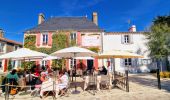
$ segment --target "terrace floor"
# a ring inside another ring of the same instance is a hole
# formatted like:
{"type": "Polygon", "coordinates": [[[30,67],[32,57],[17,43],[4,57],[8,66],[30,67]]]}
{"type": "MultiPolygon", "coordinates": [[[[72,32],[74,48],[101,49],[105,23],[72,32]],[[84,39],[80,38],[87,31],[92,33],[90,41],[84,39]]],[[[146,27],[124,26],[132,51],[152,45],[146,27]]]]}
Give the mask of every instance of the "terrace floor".
{"type": "MultiPolygon", "coordinates": [[[[162,88],[161,90],[157,89],[157,80],[153,75],[149,74],[130,74],[129,76],[130,92],[126,92],[123,90],[116,88],[115,88],[111,90],[105,90],[97,91],[94,96],[93,93],[95,91],[82,91],[82,87],[78,87],[78,90],[81,92],[78,94],[71,94],[68,96],[67,97],[65,96],[57,98],[57,100],[128,100],[126,99],[131,100],[170,100],[170,79],[161,79],[162,88]]],[[[13,99],[11,100],[24,100],[22,99],[29,100],[41,100],[40,97],[34,97],[30,96],[30,94],[25,95],[21,95],[21,92],[14,97],[11,96],[9,97],[13,99]]],[[[54,99],[50,96],[49,96],[44,99],[46,100],[50,100],[54,99]]],[[[4,96],[0,96],[0,100],[4,100],[4,96]]],[[[78,80],[81,81],[81,79],[78,80]]],[[[71,89],[74,90],[74,89],[75,88],[71,89]]]]}

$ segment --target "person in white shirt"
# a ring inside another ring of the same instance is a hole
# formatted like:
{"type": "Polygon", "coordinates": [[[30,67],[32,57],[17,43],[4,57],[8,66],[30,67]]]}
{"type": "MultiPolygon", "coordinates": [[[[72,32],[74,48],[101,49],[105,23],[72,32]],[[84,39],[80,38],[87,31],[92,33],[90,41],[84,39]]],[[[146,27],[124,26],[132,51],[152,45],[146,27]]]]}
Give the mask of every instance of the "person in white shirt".
{"type": "Polygon", "coordinates": [[[59,78],[59,82],[58,86],[62,96],[64,92],[64,88],[67,88],[68,82],[69,81],[68,78],[69,80],[68,76],[63,72],[65,71],[60,71],[59,74],[60,75],[59,78]]]}

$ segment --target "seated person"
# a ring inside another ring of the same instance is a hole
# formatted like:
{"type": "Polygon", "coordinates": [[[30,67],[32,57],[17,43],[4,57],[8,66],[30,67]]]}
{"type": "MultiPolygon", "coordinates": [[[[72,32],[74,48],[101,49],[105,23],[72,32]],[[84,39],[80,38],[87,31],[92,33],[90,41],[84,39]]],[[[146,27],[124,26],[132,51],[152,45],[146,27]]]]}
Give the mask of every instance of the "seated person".
{"type": "MultiPolygon", "coordinates": [[[[16,74],[16,69],[13,69],[12,71],[8,73],[6,77],[7,79],[6,78],[8,84],[9,82],[10,84],[11,85],[18,85],[19,78],[17,72],[16,74]]],[[[12,87],[13,87],[15,86],[11,86],[9,87],[9,91],[10,91],[12,87]]]]}
{"type": "Polygon", "coordinates": [[[67,79],[69,79],[67,75],[63,73],[65,72],[61,71],[59,73],[59,81],[58,79],[59,83],[58,86],[62,96],[64,92],[64,89],[67,88],[68,82],[69,80],[67,79]]]}
{"type": "Polygon", "coordinates": [[[42,85],[41,85],[41,90],[40,90],[40,98],[42,98],[43,95],[45,91],[46,92],[46,91],[53,91],[53,93],[55,93],[55,96],[57,97],[59,90],[58,88],[57,80],[55,78],[57,77],[54,77],[54,75],[52,73],[50,73],[48,78],[47,81],[45,81],[42,83],[42,85]],[[55,81],[56,80],[56,82],[55,81]],[[54,84],[54,83],[56,83],[54,84]],[[56,84],[56,85],[55,85],[56,84]]]}
{"type": "Polygon", "coordinates": [[[107,69],[103,66],[102,65],[102,70],[99,72],[102,74],[107,75],[107,69]]]}
{"type": "Polygon", "coordinates": [[[41,72],[40,80],[43,82],[47,81],[47,73],[45,72],[41,72]]]}
{"type": "Polygon", "coordinates": [[[17,82],[19,79],[19,78],[17,74],[15,69],[14,69],[9,73],[7,74],[7,78],[10,79],[15,79],[17,82]]]}

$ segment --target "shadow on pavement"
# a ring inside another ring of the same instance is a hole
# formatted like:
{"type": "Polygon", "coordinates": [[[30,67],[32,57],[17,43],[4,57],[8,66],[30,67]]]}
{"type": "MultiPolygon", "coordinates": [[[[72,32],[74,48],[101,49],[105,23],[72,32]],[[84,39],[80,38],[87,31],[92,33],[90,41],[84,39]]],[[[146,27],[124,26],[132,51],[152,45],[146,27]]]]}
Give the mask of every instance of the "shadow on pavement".
{"type": "MultiPolygon", "coordinates": [[[[141,74],[135,74],[137,75],[133,75],[129,76],[129,81],[133,83],[135,83],[146,86],[149,86],[153,88],[157,88],[158,90],[158,86],[157,83],[158,85],[157,78],[156,77],[151,75],[152,74],[143,74],[139,75],[141,74]]],[[[170,92],[170,79],[161,79],[161,89],[163,90],[167,90],[165,91],[170,92]]]]}

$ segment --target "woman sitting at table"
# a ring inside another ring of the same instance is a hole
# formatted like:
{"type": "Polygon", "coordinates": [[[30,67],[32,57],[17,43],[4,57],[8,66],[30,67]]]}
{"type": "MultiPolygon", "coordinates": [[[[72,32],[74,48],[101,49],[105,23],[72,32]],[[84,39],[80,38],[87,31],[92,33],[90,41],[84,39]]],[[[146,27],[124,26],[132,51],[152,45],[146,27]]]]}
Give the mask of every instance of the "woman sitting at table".
{"type": "Polygon", "coordinates": [[[69,79],[67,75],[62,71],[60,71],[59,74],[59,81],[58,79],[59,83],[58,86],[60,91],[60,95],[64,95],[64,89],[67,88],[68,82],[69,80],[67,79],[69,79]]]}

